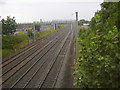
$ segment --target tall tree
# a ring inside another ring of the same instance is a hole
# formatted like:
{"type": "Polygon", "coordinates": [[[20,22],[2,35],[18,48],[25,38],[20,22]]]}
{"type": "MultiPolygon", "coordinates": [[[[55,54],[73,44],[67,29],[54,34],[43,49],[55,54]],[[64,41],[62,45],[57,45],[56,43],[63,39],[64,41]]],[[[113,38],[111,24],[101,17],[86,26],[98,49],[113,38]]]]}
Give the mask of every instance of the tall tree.
{"type": "Polygon", "coordinates": [[[86,30],[87,29],[80,30],[79,35],[79,39],[78,37],[79,44],[78,44],[80,48],[79,52],[80,54],[78,62],[77,60],[76,71],[74,72],[75,78],[75,83],[76,87],[85,88],[120,88],[120,47],[120,17],[120,9],[119,11],[120,3],[118,2],[103,2],[101,5],[102,9],[96,12],[94,17],[91,19],[90,24],[90,28],[86,30]]]}
{"type": "Polygon", "coordinates": [[[4,19],[2,19],[2,34],[5,35],[9,35],[13,34],[16,30],[17,25],[16,24],[15,17],[11,18],[10,19],[10,15],[9,17],[8,15],[6,20],[4,19]]]}

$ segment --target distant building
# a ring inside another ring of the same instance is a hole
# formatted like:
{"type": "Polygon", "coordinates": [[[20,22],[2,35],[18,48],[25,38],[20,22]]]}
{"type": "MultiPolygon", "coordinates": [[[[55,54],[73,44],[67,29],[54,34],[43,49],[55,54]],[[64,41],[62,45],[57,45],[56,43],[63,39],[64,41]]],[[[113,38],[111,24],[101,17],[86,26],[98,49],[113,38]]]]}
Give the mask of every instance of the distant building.
{"type": "Polygon", "coordinates": [[[33,26],[33,24],[18,24],[16,30],[17,31],[25,31],[32,28],[33,26]]]}

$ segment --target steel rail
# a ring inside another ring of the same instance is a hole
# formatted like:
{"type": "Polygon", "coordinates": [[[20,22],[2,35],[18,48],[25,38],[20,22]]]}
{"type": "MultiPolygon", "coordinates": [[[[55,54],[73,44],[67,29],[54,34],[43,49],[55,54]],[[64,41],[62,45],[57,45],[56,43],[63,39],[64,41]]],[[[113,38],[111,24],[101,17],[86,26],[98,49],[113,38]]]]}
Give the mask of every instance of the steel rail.
{"type": "MultiPolygon", "coordinates": [[[[41,58],[40,58],[28,69],[17,81],[10,87],[11,89],[23,78],[33,67],[34,66],[36,65],[36,62],[37,64],[39,60],[50,50],[56,43],[49,49],[49,50],[45,52],[43,56],[41,56],[41,58]]],[[[57,41],[58,41],[58,40],[57,39],[57,41]]],[[[44,64],[44,63],[43,62],[43,64],[44,64]]]]}

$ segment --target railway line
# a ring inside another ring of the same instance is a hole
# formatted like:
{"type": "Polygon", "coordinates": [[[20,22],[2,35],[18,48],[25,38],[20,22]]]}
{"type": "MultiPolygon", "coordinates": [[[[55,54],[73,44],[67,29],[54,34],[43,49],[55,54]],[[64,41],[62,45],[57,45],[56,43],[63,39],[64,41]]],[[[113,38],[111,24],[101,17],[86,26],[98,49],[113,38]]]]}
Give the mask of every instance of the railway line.
{"type": "Polygon", "coordinates": [[[73,36],[73,32],[70,28],[70,26],[69,26],[65,28],[54,33],[55,34],[50,35],[45,38],[42,39],[20,51],[16,53],[16,54],[4,59],[3,61],[2,72],[2,76],[1,74],[0,78],[2,78],[2,87],[5,88],[11,88],[9,89],[18,88],[23,88],[21,89],[30,88],[54,88],[58,80],[59,74],[61,70],[63,64],[67,55],[67,52],[69,48],[72,41],[73,36]]]}
{"type": "MultiPolygon", "coordinates": [[[[40,49],[41,52],[47,45],[50,44],[53,40],[50,41],[49,40],[46,40],[44,39],[44,40],[42,40],[42,43],[40,42],[37,43],[38,45],[35,44],[35,45],[30,48],[29,49],[22,52],[22,54],[21,53],[14,56],[13,58],[8,59],[6,62],[3,62],[3,66],[2,66],[3,72],[2,73],[3,73],[3,76],[7,72],[19,64],[22,63],[24,60],[27,59],[28,57],[31,58],[29,57],[31,55],[34,53],[34,54],[37,54],[37,53],[35,53],[37,51],[40,49]],[[10,62],[11,64],[9,64],[10,62]],[[28,51],[26,52],[26,51],[28,51]],[[16,60],[16,59],[18,59],[16,60]],[[12,64],[12,66],[11,65],[12,64]],[[5,67],[6,66],[6,67],[5,67]],[[4,67],[5,67],[5,68],[4,67]]],[[[54,37],[53,37],[54,38],[54,37]]],[[[49,39],[50,39],[50,38],[49,39]]]]}

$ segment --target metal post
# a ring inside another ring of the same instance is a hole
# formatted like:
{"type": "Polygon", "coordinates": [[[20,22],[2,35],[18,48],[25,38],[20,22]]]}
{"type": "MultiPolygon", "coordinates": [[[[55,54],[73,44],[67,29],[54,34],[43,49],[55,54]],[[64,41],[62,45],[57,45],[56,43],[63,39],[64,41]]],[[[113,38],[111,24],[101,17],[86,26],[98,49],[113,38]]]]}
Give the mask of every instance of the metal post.
{"type": "Polygon", "coordinates": [[[40,19],[40,31],[42,31],[42,19],[40,19]]]}
{"type": "Polygon", "coordinates": [[[75,22],[76,26],[75,25],[76,29],[75,27],[76,31],[76,61],[78,58],[78,53],[77,55],[78,51],[77,48],[78,50],[78,40],[77,42],[78,34],[78,29],[77,31],[78,23],[78,12],[74,12],[76,13],[76,24],[75,22]]]}
{"type": "Polygon", "coordinates": [[[78,21],[78,12],[74,12],[76,13],[76,21],[78,21]]]}
{"type": "Polygon", "coordinates": [[[35,22],[34,24],[34,43],[36,40],[36,35],[35,26],[35,22]]]}
{"type": "Polygon", "coordinates": [[[54,24],[54,30],[56,30],[56,24],[54,24]]]}
{"type": "Polygon", "coordinates": [[[73,26],[71,22],[71,30],[73,30],[73,26]]]}
{"type": "MultiPolygon", "coordinates": [[[[2,22],[0,20],[0,68],[2,68],[2,22]]],[[[2,76],[2,69],[0,69],[0,73],[2,76]]],[[[0,84],[2,85],[2,78],[0,80],[0,84]]],[[[1,85],[0,89],[2,90],[2,86],[1,85]]]]}

